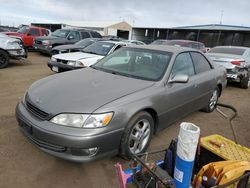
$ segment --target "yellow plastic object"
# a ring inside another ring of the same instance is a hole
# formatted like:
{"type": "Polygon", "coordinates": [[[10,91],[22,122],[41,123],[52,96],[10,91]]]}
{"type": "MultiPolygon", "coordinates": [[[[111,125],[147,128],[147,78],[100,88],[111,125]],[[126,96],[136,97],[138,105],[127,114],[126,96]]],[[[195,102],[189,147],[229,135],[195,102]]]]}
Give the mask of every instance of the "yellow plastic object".
{"type": "Polygon", "coordinates": [[[209,135],[211,136],[203,137],[201,139],[201,146],[206,149],[215,154],[226,160],[233,160],[250,161],[250,149],[249,149],[238,144],[222,136],[218,135],[209,135]]]}

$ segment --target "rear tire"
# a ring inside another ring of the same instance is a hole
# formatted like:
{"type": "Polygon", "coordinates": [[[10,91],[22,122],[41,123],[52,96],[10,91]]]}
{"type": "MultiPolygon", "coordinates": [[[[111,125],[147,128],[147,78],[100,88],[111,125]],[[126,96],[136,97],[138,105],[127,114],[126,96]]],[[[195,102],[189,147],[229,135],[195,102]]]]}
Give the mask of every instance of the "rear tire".
{"type": "Polygon", "coordinates": [[[9,57],[8,53],[2,50],[0,50],[0,69],[3,68],[7,67],[7,66],[9,63],[9,57]]]}
{"type": "Polygon", "coordinates": [[[211,96],[207,104],[207,106],[202,110],[208,113],[212,112],[216,107],[217,103],[218,103],[218,99],[220,94],[220,89],[217,87],[216,87],[211,96]]]}
{"type": "Polygon", "coordinates": [[[240,83],[240,87],[244,89],[248,89],[250,84],[249,77],[249,76],[242,78],[240,83]]]}
{"type": "Polygon", "coordinates": [[[120,156],[126,159],[130,159],[134,154],[137,154],[142,153],[146,151],[150,143],[153,134],[154,126],[154,121],[152,117],[148,112],[142,111],[137,114],[129,121],[128,125],[125,130],[121,140],[120,151],[120,156]]]}

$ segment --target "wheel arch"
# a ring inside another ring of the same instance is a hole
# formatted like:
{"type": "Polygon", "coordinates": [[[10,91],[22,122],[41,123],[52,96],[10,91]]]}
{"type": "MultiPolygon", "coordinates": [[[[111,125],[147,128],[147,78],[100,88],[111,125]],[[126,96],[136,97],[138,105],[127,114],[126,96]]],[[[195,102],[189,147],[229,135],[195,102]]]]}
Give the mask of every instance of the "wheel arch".
{"type": "Polygon", "coordinates": [[[147,107],[143,108],[139,110],[135,113],[133,115],[130,119],[129,121],[137,114],[140,112],[144,112],[142,111],[149,113],[153,119],[154,121],[154,127],[153,134],[155,134],[158,128],[159,123],[159,119],[157,111],[151,107],[147,107]]]}

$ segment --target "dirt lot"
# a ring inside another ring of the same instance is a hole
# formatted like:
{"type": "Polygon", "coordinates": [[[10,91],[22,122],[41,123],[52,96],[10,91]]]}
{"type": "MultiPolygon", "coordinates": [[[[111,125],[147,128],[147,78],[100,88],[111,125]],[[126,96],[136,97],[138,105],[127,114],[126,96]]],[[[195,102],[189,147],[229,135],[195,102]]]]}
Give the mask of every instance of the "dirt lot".
{"type": "MultiPolygon", "coordinates": [[[[59,159],[49,155],[41,151],[29,142],[20,132],[15,117],[15,106],[17,102],[23,95],[26,89],[35,81],[39,79],[53,74],[46,65],[48,57],[40,55],[39,53],[31,52],[26,63],[21,63],[14,60],[8,68],[0,70],[0,163],[0,187],[23,187],[27,188],[32,187],[58,187],[62,188],[67,187],[104,187],[118,187],[115,171],[113,165],[118,161],[123,161],[117,157],[96,161],[91,163],[83,164],[74,163],[59,159]]],[[[219,102],[221,102],[235,106],[239,113],[237,118],[233,120],[233,124],[236,134],[238,142],[245,146],[250,147],[250,128],[249,124],[250,120],[250,89],[246,90],[238,88],[234,86],[228,86],[224,92],[219,102]]],[[[228,122],[229,121],[216,112],[208,114],[201,112],[197,112],[185,118],[182,121],[192,122],[201,127],[201,135],[208,135],[218,133],[233,140],[233,135],[228,122]]],[[[171,139],[177,137],[180,121],[170,127],[153,137],[151,149],[158,149],[167,147],[171,139]]]]}

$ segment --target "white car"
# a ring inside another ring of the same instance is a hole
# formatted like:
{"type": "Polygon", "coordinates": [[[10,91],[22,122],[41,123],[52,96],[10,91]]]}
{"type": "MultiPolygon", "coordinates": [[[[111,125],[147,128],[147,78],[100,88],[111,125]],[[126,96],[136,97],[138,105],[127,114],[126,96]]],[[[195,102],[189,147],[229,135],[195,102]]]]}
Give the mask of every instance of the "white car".
{"type": "Polygon", "coordinates": [[[85,48],[80,52],[66,53],[53,55],[50,60],[49,59],[48,65],[52,71],[57,72],[61,72],[70,70],[77,69],[90,66],[94,64],[99,60],[106,56],[107,55],[120,48],[123,46],[125,46],[129,45],[129,43],[117,41],[98,41],[85,48]]]}
{"type": "Polygon", "coordinates": [[[7,36],[7,35],[0,33],[0,69],[3,68],[7,67],[9,63],[10,58],[13,59],[25,58],[27,57],[27,53],[22,44],[20,40],[20,39],[15,38],[7,36]]]}

